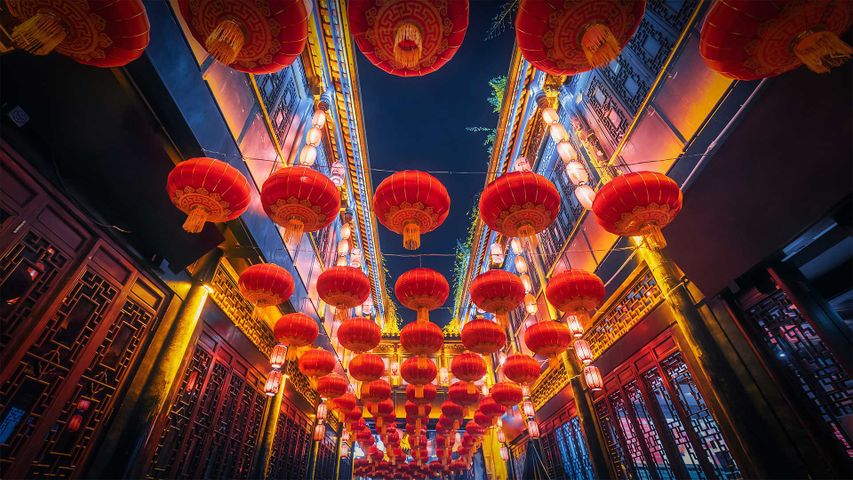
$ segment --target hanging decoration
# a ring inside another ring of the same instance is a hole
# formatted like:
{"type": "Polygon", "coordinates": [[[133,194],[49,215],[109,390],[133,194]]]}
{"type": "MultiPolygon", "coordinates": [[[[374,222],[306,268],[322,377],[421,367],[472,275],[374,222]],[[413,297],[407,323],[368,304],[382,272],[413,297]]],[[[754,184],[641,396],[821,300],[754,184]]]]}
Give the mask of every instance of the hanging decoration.
{"type": "Polygon", "coordinates": [[[523,398],[523,392],[521,387],[517,384],[506,381],[502,381],[494,384],[490,390],[490,396],[498,405],[506,409],[508,414],[513,407],[521,402],[523,398]]]}
{"type": "Polygon", "coordinates": [[[294,282],[289,272],[283,268],[273,263],[263,263],[250,266],[241,273],[238,280],[238,287],[243,297],[257,307],[270,307],[279,305],[289,300],[294,291],[294,282]]]}
{"type": "Polygon", "coordinates": [[[337,187],[324,175],[309,168],[298,166],[280,168],[267,178],[261,189],[261,200],[265,213],[278,225],[285,229],[285,241],[289,244],[293,245],[299,242],[304,232],[313,232],[324,228],[333,222],[340,212],[340,197],[337,187]]]}
{"type": "Polygon", "coordinates": [[[492,181],[483,191],[479,203],[479,210],[481,217],[488,227],[506,237],[522,237],[532,244],[536,244],[536,235],[551,225],[558,215],[560,208],[560,195],[554,184],[541,175],[531,172],[521,172],[517,171],[505,174],[492,181]]]}
{"type": "Polygon", "coordinates": [[[504,329],[493,321],[480,317],[478,317],[466,323],[462,328],[460,336],[463,344],[466,349],[482,355],[487,355],[495,353],[506,346],[507,337],[504,329]]]}
{"type": "Polygon", "coordinates": [[[536,68],[552,75],[573,75],[605,66],[615,59],[637,30],[642,20],[645,8],[645,0],[576,0],[569,2],[561,0],[521,0],[515,22],[517,44],[524,58],[536,68]]]}
{"type": "Polygon", "coordinates": [[[236,219],[248,208],[250,200],[250,187],[244,176],[235,168],[222,161],[204,157],[199,157],[186,160],[176,165],[170,173],[167,182],[167,192],[172,203],[188,216],[183,225],[184,230],[191,233],[199,233],[207,221],[219,223],[236,219]]]}
{"type": "Polygon", "coordinates": [[[348,391],[349,383],[344,377],[336,374],[331,374],[322,376],[317,379],[316,390],[320,397],[326,399],[334,399],[339,397],[348,391]]]}
{"type": "MultiPolygon", "coordinates": [[[[521,385],[529,387],[539,378],[541,372],[541,368],[539,364],[533,357],[522,354],[515,354],[508,356],[502,367],[504,375],[510,380],[521,385]]],[[[494,387],[491,394],[494,396],[494,387]]]]}
{"type": "Polygon", "coordinates": [[[315,348],[301,354],[298,360],[298,368],[303,374],[309,377],[319,377],[330,374],[334,369],[337,362],[335,355],[329,351],[319,348],[315,348]]]}
{"type": "Polygon", "coordinates": [[[597,367],[590,365],[585,367],[584,366],[583,374],[585,382],[588,388],[593,392],[603,390],[604,384],[601,373],[597,367]]]}
{"type": "Polygon", "coordinates": [[[430,383],[422,385],[422,393],[419,397],[417,394],[415,385],[407,385],[406,390],[406,399],[417,404],[422,404],[431,403],[437,395],[437,389],[435,385],[430,383]]]}
{"type": "Polygon", "coordinates": [[[381,338],[381,329],[375,322],[369,319],[361,317],[347,319],[343,321],[337,331],[337,337],[340,344],[348,350],[361,353],[371,350],[379,345],[381,338]]]}
{"type": "Polygon", "coordinates": [[[405,272],[396,280],[394,289],[396,298],[407,308],[417,311],[417,322],[429,321],[429,311],[439,308],[444,305],[449,295],[449,285],[445,277],[435,270],[428,268],[416,268],[405,272]]]}
{"type": "Polygon", "coordinates": [[[563,324],[555,321],[547,320],[542,320],[527,327],[524,332],[524,342],[527,347],[536,354],[544,356],[548,359],[551,366],[554,367],[559,363],[559,355],[566,351],[572,342],[572,335],[568,328],[563,324]]]}
{"type": "Polygon", "coordinates": [[[461,45],[468,27],[469,0],[351,0],[347,8],[350,30],[359,49],[372,64],[391,74],[404,77],[426,75],[439,69],[452,58],[461,45]]]}
{"type": "Polygon", "coordinates": [[[426,356],[433,355],[439,351],[443,345],[444,339],[443,331],[436,324],[426,321],[417,321],[408,324],[400,331],[400,344],[405,351],[413,355],[426,356]]]}
{"type": "Polygon", "coordinates": [[[576,269],[568,269],[552,276],[547,285],[545,292],[547,300],[558,310],[567,314],[585,316],[600,306],[605,296],[605,287],[603,281],[595,274],[584,270],[576,269]]]}
{"type": "Polygon", "coordinates": [[[334,307],[337,319],[344,320],[348,317],[347,310],[363,304],[370,295],[370,282],[368,277],[359,269],[347,266],[336,266],[325,270],[317,277],[316,288],[319,297],[326,303],[334,307]]]}
{"type": "Polygon", "coordinates": [[[67,56],[79,63],[104,68],[122,67],[141,56],[148,44],[150,27],[146,11],[141,0],[106,1],[98,0],[9,0],[5,2],[6,11],[20,23],[12,27],[11,38],[16,47],[35,55],[45,55],[54,52],[67,56]]]}
{"type": "Polygon", "coordinates": [[[428,173],[414,170],[405,170],[393,174],[382,181],[377,188],[373,200],[374,211],[379,222],[390,230],[403,236],[403,247],[408,250],[415,250],[419,248],[421,234],[431,232],[443,223],[449,214],[450,200],[447,190],[439,180],[428,173]]]}
{"type": "Polygon", "coordinates": [[[508,328],[509,322],[508,313],[521,305],[525,294],[523,284],[517,276],[504,270],[493,269],[483,273],[474,278],[470,286],[470,298],[477,307],[483,310],[494,314],[503,328],[508,328]]]}
{"type": "Polygon", "coordinates": [[[254,0],[248,1],[218,0],[178,0],[180,12],[193,36],[206,50],[216,60],[238,71],[255,74],[274,73],[292,64],[302,52],[307,41],[310,12],[304,0],[254,0]]]}
{"type": "Polygon", "coordinates": [[[381,357],[377,355],[369,353],[360,353],[352,358],[349,363],[348,368],[350,375],[355,379],[362,382],[370,382],[378,379],[384,375],[385,367],[381,357]]]}
{"type": "Polygon", "coordinates": [[[846,1],[821,0],[807,1],[784,0],[772,2],[758,2],[751,0],[727,0],[713,3],[705,19],[700,36],[700,53],[709,67],[725,76],[740,80],[753,80],[779,75],[804,65],[815,73],[826,73],[850,59],[853,49],[840,38],[850,27],[853,17],[853,3],[846,1]]]}
{"type": "MultiPolygon", "coordinates": [[[[495,419],[503,415],[504,411],[504,407],[496,402],[492,394],[481,398],[478,409],[481,412],[489,419],[489,425],[493,424],[495,419]]],[[[486,423],[481,423],[479,420],[476,422],[486,427],[486,423]]]]}
{"type": "Polygon", "coordinates": [[[385,380],[380,378],[376,380],[362,384],[361,389],[361,400],[368,402],[378,402],[390,398],[391,390],[391,385],[385,380]]]}
{"type": "Polygon", "coordinates": [[[458,379],[467,382],[476,382],[482,380],[486,373],[487,369],[486,362],[480,355],[469,352],[465,352],[455,356],[451,362],[451,370],[454,376],[458,379]]]}
{"type": "Polygon", "coordinates": [[[480,394],[479,389],[472,383],[464,381],[456,381],[448,389],[448,399],[456,404],[460,405],[463,409],[463,414],[466,418],[471,416],[471,408],[479,402],[480,394]]]}
{"type": "Polygon", "coordinates": [[[415,386],[415,398],[423,397],[424,393],[424,386],[431,383],[436,378],[437,372],[437,368],[435,364],[431,359],[421,356],[407,358],[401,365],[401,375],[405,381],[415,386]]]}
{"type": "Polygon", "coordinates": [[[276,323],[274,327],[274,334],[278,341],[288,347],[287,355],[289,359],[295,358],[297,349],[313,344],[319,334],[319,328],[315,320],[302,313],[297,312],[283,315],[276,323]]]}

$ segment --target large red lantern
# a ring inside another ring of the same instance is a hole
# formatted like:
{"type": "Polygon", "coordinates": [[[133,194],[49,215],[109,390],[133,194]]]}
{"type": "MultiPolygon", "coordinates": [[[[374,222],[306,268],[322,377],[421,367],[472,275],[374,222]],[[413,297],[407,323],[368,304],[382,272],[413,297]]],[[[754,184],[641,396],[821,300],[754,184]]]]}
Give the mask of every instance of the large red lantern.
{"type": "Polygon", "coordinates": [[[431,359],[423,357],[410,357],[403,362],[401,366],[401,375],[404,380],[409,383],[415,385],[415,397],[422,397],[423,393],[424,385],[429,384],[436,378],[437,372],[436,366],[431,359]]]}
{"type": "Polygon", "coordinates": [[[478,317],[466,323],[465,323],[461,331],[461,340],[466,349],[484,355],[495,353],[505,346],[507,338],[503,328],[494,322],[482,317],[478,317]]]}
{"type": "Polygon", "coordinates": [[[266,179],[261,189],[261,200],[265,213],[277,224],[285,228],[285,240],[292,244],[298,242],[304,232],[312,232],[327,227],[337,216],[340,209],[340,197],[337,187],[323,174],[310,168],[299,166],[292,166],[278,169],[266,179]]]}
{"type": "Polygon", "coordinates": [[[462,406],[465,410],[464,415],[468,416],[470,412],[468,407],[475,405],[479,401],[480,395],[479,389],[472,383],[461,381],[453,383],[448,389],[448,398],[455,403],[462,406]]]}
{"type": "Polygon", "coordinates": [[[431,403],[437,395],[437,390],[436,386],[430,383],[422,385],[422,395],[418,396],[414,385],[411,384],[406,387],[406,396],[409,401],[419,404],[431,403]]]}
{"type": "Polygon", "coordinates": [[[287,301],[294,292],[294,282],[289,272],[283,268],[273,263],[265,263],[250,266],[241,273],[238,280],[238,286],[243,297],[258,307],[269,307],[279,305],[287,301]]]}
{"type": "Polygon", "coordinates": [[[363,304],[370,295],[370,280],[360,269],[348,266],[337,266],[325,270],[318,276],[316,284],[317,293],[323,301],[335,308],[337,317],[344,320],[347,316],[346,310],[363,304]]]}
{"type": "Polygon", "coordinates": [[[505,329],[509,323],[508,313],[519,306],[523,301],[525,293],[523,284],[517,276],[504,270],[494,269],[483,273],[475,277],[470,286],[470,296],[475,305],[483,310],[493,313],[505,329]]]}
{"type": "Polygon", "coordinates": [[[427,418],[430,414],[432,408],[430,404],[426,404],[422,403],[420,404],[407,400],[404,406],[406,413],[407,417],[418,419],[421,418],[427,418]]]}
{"type": "Polygon", "coordinates": [[[335,374],[329,374],[318,378],[316,386],[317,393],[324,399],[333,399],[338,397],[347,392],[349,385],[346,379],[339,375],[335,374]]]}
{"type": "Polygon", "coordinates": [[[470,422],[466,426],[466,432],[473,437],[477,438],[478,437],[482,437],[485,433],[484,427],[480,425],[479,422],[474,421],[470,422]]]}
{"type": "Polygon", "coordinates": [[[368,353],[362,353],[353,357],[349,362],[348,369],[351,376],[357,380],[363,382],[370,382],[378,379],[385,374],[385,366],[382,358],[377,355],[368,353]]]}
{"type": "Polygon", "coordinates": [[[391,385],[385,379],[378,379],[371,382],[363,383],[361,387],[361,397],[364,401],[373,402],[379,402],[387,399],[390,397],[391,389],[391,385]]]}
{"type": "Polygon", "coordinates": [[[357,405],[357,400],[352,394],[348,393],[344,393],[344,394],[330,401],[332,408],[341,412],[349,412],[355,409],[357,405]]]}
{"type": "MultiPolygon", "coordinates": [[[[478,410],[480,411],[491,420],[500,416],[504,413],[504,407],[495,401],[493,394],[483,397],[480,401],[478,410]]],[[[518,390],[518,396],[520,402],[522,397],[520,388],[518,390]]],[[[509,405],[517,404],[519,402],[513,402],[509,405]]],[[[481,423],[478,421],[481,425],[486,425],[485,423],[481,423]]],[[[507,382],[506,385],[510,385],[507,382]]]]}
{"type": "Polygon", "coordinates": [[[440,407],[441,409],[442,415],[451,420],[456,421],[463,419],[463,407],[453,401],[447,400],[442,403],[440,407]]]}
{"type": "Polygon", "coordinates": [[[504,174],[491,182],[482,193],[479,204],[480,217],[491,229],[507,237],[523,237],[535,244],[535,236],[553,223],[560,211],[560,195],[554,184],[541,175],[531,172],[516,171],[504,174]]]}
{"type": "Polygon", "coordinates": [[[605,286],[601,279],[594,274],[585,270],[575,269],[567,269],[553,276],[547,284],[545,293],[548,300],[554,307],[563,312],[573,315],[586,315],[600,306],[605,296],[605,286]]]}
{"type": "Polygon", "coordinates": [[[572,339],[572,335],[568,327],[561,323],[549,320],[542,320],[526,328],[524,334],[524,341],[527,347],[536,354],[546,356],[553,367],[558,363],[560,354],[567,350],[571,343],[572,339]]]}
{"type": "Polygon", "coordinates": [[[179,209],[188,215],[183,225],[184,230],[191,233],[199,233],[206,222],[224,222],[236,219],[248,208],[250,200],[250,187],[244,176],[235,168],[221,161],[205,157],[187,159],[176,165],[170,173],[167,180],[167,192],[172,203],[179,209]]]}
{"type": "Polygon", "coordinates": [[[645,10],[645,0],[576,0],[569,2],[558,0],[521,0],[516,20],[516,35],[519,48],[526,60],[539,69],[553,75],[573,75],[606,65],[615,60],[640,25],[645,10]]]}
{"type": "Polygon", "coordinates": [[[449,284],[442,274],[432,269],[426,268],[415,268],[404,273],[398,278],[395,284],[395,295],[400,303],[409,309],[417,311],[417,321],[428,321],[428,312],[444,305],[449,294],[449,284]]]}
{"type": "Polygon", "coordinates": [[[381,182],[374,195],[374,210],[379,221],[390,230],[403,235],[403,247],[411,251],[420,247],[420,234],[432,231],[443,223],[449,213],[450,199],[446,189],[436,178],[425,172],[408,170],[395,173],[381,182]]]}
{"type": "Polygon", "coordinates": [[[656,172],[644,171],[617,176],[601,187],[594,200],[592,209],[597,221],[605,230],[616,235],[627,236],[645,236],[658,246],[664,246],[665,242],[661,229],[670,223],[680,211],[682,206],[682,193],[677,183],[665,175],[656,172]]]}
{"type": "Polygon", "coordinates": [[[106,1],[100,0],[6,0],[5,5],[9,14],[21,22],[12,28],[11,38],[17,47],[34,55],[46,55],[53,51],[71,58],[81,64],[107,68],[124,66],[139,57],[149,43],[149,20],[141,0],[106,1]]]}
{"type": "Polygon", "coordinates": [[[709,67],[728,77],[741,80],[753,80],[778,75],[803,65],[816,73],[825,73],[847,61],[853,53],[853,49],[839,38],[848,30],[853,20],[853,4],[849,1],[816,0],[808,1],[779,0],[775,1],[727,0],[715,2],[706,16],[701,32],[700,43],[700,53],[709,67]]]}
{"type": "Polygon", "coordinates": [[[212,57],[236,70],[255,74],[274,73],[291,64],[303,51],[308,35],[308,22],[310,13],[303,0],[256,0],[246,1],[220,0],[179,0],[180,11],[195,39],[202,44],[212,57]]]}
{"type": "Polygon", "coordinates": [[[469,0],[351,0],[347,6],[350,30],[360,50],[372,64],[391,74],[404,77],[426,75],[438,69],[451,59],[462,44],[468,25],[469,0]]]}
{"type": "Polygon", "coordinates": [[[413,355],[430,355],[434,354],[440,350],[443,344],[444,336],[440,327],[428,321],[418,321],[407,324],[400,332],[400,343],[404,350],[413,355]]]}
{"type": "MultiPolygon", "coordinates": [[[[541,372],[541,368],[539,364],[533,357],[522,354],[514,354],[507,357],[502,367],[504,375],[509,379],[521,385],[531,386],[539,377],[541,372]]],[[[490,394],[495,395],[494,388],[490,394]]]]}
{"type": "Polygon", "coordinates": [[[288,346],[288,358],[294,358],[296,349],[313,344],[319,334],[319,328],[315,320],[302,313],[297,312],[295,313],[286,314],[279,318],[274,327],[274,334],[280,343],[288,346]]]}
{"type": "Polygon", "coordinates": [[[343,347],[349,350],[360,353],[368,351],[378,346],[381,340],[381,328],[373,321],[366,318],[359,317],[357,318],[351,318],[343,321],[337,331],[337,336],[338,340],[343,347]]]}
{"type": "Polygon", "coordinates": [[[384,418],[390,416],[394,411],[394,402],[390,399],[386,399],[378,402],[369,404],[368,410],[375,419],[375,424],[377,429],[382,429],[384,425],[384,418]]]}
{"type": "Polygon", "coordinates": [[[299,370],[305,375],[311,377],[319,377],[330,374],[334,369],[337,362],[334,354],[326,350],[317,348],[308,351],[304,353],[299,357],[298,364],[299,370]]]}
{"type": "Polygon", "coordinates": [[[485,376],[487,367],[483,358],[477,354],[469,352],[465,352],[454,357],[451,362],[451,371],[457,379],[467,382],[475,382],[480,380],[485,376]]]}
{"type": "MultiPolygon", "coordinates": [[[[492,417],[487,415],[479,408],[474,412],[473,419],[473,423],[487,428],[492,426],[492,417]]],[[[499,408],[503,413],[503,408],[495,404],[499,408]]]]}

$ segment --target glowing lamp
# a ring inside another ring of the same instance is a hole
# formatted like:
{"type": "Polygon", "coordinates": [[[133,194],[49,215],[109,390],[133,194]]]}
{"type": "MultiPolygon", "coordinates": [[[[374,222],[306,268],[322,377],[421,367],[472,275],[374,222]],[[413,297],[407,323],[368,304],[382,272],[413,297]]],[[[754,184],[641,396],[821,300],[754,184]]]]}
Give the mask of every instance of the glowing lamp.
{"type": "Polygon", "coordinates": [[[322,110],[315,110],[312,119],[312,126],[319,129],[323,128],[326,122],[326,113],[322,110]]]}
{"type": "Polygon", "coordinates": [[[308,130],[306,137],[306,143],[310,145],[315,147],[319,145],[322,140],[322,132],[318,127],[313,127],[308,130]]]}
{"type": "Polygon", "coordinates": [[[532,419],[527,421],[528,432],[530,439],[537,439],[540,437],[540,433],[539,429],[538,424],[535,420],[532,419]]]}
{"type": "Polygon", "coordinates": [[[552,123],[549,128],[549,132],[552,139],[555,143],[566,141],[568,138],[568,134],[565,128],[562,124],[558,123],[552,123]]]}
{"type": "Polygon", "coordinates": [[[340,231],[340,235],[342,239],[348,239],[351,237],[352,229],[351,225],[348,223],[344,223],[341,228],[340,231]]]}
{"type": "Polygon", "coordinates": [[[531,401],[529,400],[525,400],[522,404],[522,410],[525,416],[530,417],[534,416],[535,414],[535,409],[531,401]]]}
{"type": "Polygon", "coordinates": [[[535,315],[538,311],[538,306],[535,297],[529,293],[525,295],[524,302],[527,313],[531,315],[535,315]]]}
{"type": "Polygon", "coordinates": [[[517,273],[522,274],[527,273],[528,267],[526,259],[523,256],[519,255],[515,257],[514,263],[517,273]]]}
{"type": "Polygon", "coordinates": [[[503,461],[507,461],[509,459],[508,450],[506,446],[501,446],[500,449],[500,457],[503,461]]]}
{"type": "Polygon", "coordinates": [[[335,161],[330,168],[330,173],[329,177],[332,182],[339,188],[344,185],[345,181],[345,175],[346,171],[345,167],[341,161],[335,161]]]}
{"type": "Polygon", "coordinates": [[[549,125],[559,122],[559,116],[555,109],[548,107],[550,108],[544,108],[541,113],[544,122],[549,125]]]}
{"type": "Polygon", "coordinates": [[[264,388],[264,391],[267,396],[275,396],[278,392],[281,385],[283,375],[281,371],[277,370],[272,370],[269,375],[264,388]]]}
{"type": "Polygon", "coordinates": [[[595,199],[595,192],[590,186],[586,185],[581,185],[575,188],[574,194],[579,202],[584,208],[588,210],[592,209],[592,206],[595,199]]]}
{"type": "Polygon", "coordinates": [[[584,366],[583,375],[588,388],[592,391],[598,391],[602,390],[604,385],[602,376],[599,369],[594,366],[590,365],[585,367],[584,366]]]}
{"type": "Polygon", "coordinates": [[[345,238],[344,238],[338,243],[337,250],[338,255],[342,256],[346,256],[349,252],[350,247],[349,245],[349,241],[345,238]]]}
{"type": "Polygon", "coordinates": [[[587,183],[589,179],[589,176],[583,164],[575,160],[573,160],[566,163],[566,172],[571,182],[575,185],[579,185],[587,183]]]}
{"type": "Polygon", "coordinates": [[[317,154],[317,150],[315,146],[308,144],[302,147],[300,154],[299,161],[300,165],[304,166],[309,167],[313,166],[316,160],[317,154]]]}
{"type": "Polygon", "coordinates": [[[579,317],[575,315],[570,315],[567,320],[567,325],[571,333],[574,338],[580,338],[584,333],[584,329],[582,325],[579,317]]]}
{"type": "Polygon", "coordinates": [[[520,278],[525,289],[525,292],[530,293],[532,293],[533,288],[532,283],[530,276],[526,274],[521,274],[520,278]]]}
{"type": "Polygon", "coordinates": [[[449,381],[449,376],[448,371],[446,367],[441,367],[439,371],[439,381],[441,385],[446,385],[449,381]]]}
{"type": "Polygon", "coordinates": [[[514,171],[523,172],[531,172],[532,170],[531,166],[529,162],[525,156],[521,156],[516,159],[514,166],[514,171]]]}
{"type": "Polygon", "coordinates": [[[286,358],[287,348],[285,345],[279,343],[275,345],[271,353],[270,358],[270,363],[272,368],[276,370],[282,368],[283,365],[286,358]]]}
{"type": "Polygon", "coordinates": [[[318,442],[322,441],[325,437],[325,425],[321,423],[315,426],[313,436],[313,440],[318,442]]]}
{"type": "Polygon", "coordinates": [[[337,260],[335,265],[338,267],[343,267],[348,265],[347,261],[346,256],[338,256],[337,260]]]}
{"type": "Polygon", "coordinates": [[[317,419],[321,421],[326,420],[328,412],[327,406],[326,403],[321,401],[318,405],[316,415],[317,415],[317,419]]]}
{"type": "Polygon", "coordinates": [[[490,264],[497,266],[501,265],[505,261],[505,256],[504,251],[502,245],[498,242],[493,242],[490,247],[490,264]]]}
{"type": "Polygon", "coordinates": [[[578,339],[574,342],[573,346],[577,357],[580,362],[584,365],[589,365],[592,360],[592,354],[590,346],[587,341],[578,339]]]}
{"type": "Polygon", "coordinates": [[[513,238],[510,243],[511,248],[513,252],[517,255],[520,255],[523,251],[523,249],[521,239],[517,238],[513,238]]]}
{"type": "Polygon", "coordinates": [[[361,268],[362,266],[363,257],[362,250],[357,247],[353,247],[350,253],[350,266],[357,268],[361,268]]]}
{"type": "Polygon", "coordinates": [[[497,435],[497,439],[500,443],[504,443],[506,442],[506,438],[505,434],[502,429],[498,426],[497,435]]]}
{"type": "Polygon", "coordinates": [[[577,152],[571,143],[567,141],[562,141],[557,144],[557,150],[560,157],[564,162],[568,164],[570,162],[577,160],[578,157],[577,152]]]}
{"type": "Polygon", "coordinates": [[[392,376],[396,376],[399,375],[400,364],[399,361],[395,360],[390,363],[389,369],[392,376]]]}

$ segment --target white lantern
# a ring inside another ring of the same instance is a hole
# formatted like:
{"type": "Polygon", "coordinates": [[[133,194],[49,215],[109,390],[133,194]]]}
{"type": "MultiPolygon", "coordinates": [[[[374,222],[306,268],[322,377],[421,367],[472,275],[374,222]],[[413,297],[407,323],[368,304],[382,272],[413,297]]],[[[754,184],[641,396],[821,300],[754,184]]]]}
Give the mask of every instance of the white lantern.
{"type": "Polygon", "coordinates": [[[342,162],[336,161],[331,165],[330,172],[330,180],[338,187],[342,187],[345,181],[345,177],[346,169],[342,162]]]}
{"type": "Polygon", "coordinates": [[[526,274],[522,274],[520,277],[526,293],[532,293],[532,284],[530,276],[526,274]]]}
{"type": "Polygon", "coordinates": [[[559,122],[559,116],[555,109],[549,107],[543,109],[541,113],[543,121],[548,125],[550,125],[559,122]]]}
{"type": "Polygon", "coordinates": [[[446,367],[441,367],[439,371],[439,381],[441,385],[447,385],[449,381],[449,376],[448,371],[446,367]]]}
{"type": "Polygon", "coordinates": [[[306,137],[306,143],[310,145],[315,146],[319,145],[322,140],[322,132],[318,127],[313,127],[308,130],[306,137]]]}
{"type": "Polygon", "coordinates": [[[528,266],[526,261],[524,257],[519,255],[520,256],[516,256],[514,262],[517,273],[523,274],[528,271],[528,266]]]}
{"type": "Polygon", "coordinates": [[[568,139],[568,135],[566,130],[563,125],[558,123],[554,123],[549,127],[550,131],[550,135],[553,141],[557,143],[564,141],[568,139]]]}
{"type": "Polygon", "coordinates": [[[510,245],[512,250],[516,255],[520,255],[523,251],[521,239],[516,237],[511,239],[510,245]]]}
{"type": "Polygon", "coordinates": [[[574,338],[579,338],[583,336],[584,330],[581,321],[579,317],[575,315],[570,315],[567,320],[567,325],[571,333],[574,338]]]}
{"type": "Polygon", "coordinates": [[[503,461],[507,461],[509,458],[508,450],[507,447],[502,445],[500,448],[500,457],[503,461]]]}
{"type": "Polygon", "coordinates": [[[270,372],[264,389],[266,396],[275,396],[278,392],[282,382],[283,375],[281,371],[275,369],[270,372]]]}
{"type": "Polygon", "coordinates": [[[504,253],[503,248],[499,242],[493,242],[490,247],[490,262],[494,265],[501,265],[504,261],[505,257],[504,253]]]}
{"type": "Polygon", "coordinates": [[[326,122],[326,115],[324,111],[320,110],[315,110],[312,119],[312,126],[319,129],[323,128],[326,122]]]}
{"type": "Polygon", "coordinates": [[[514,171],[521,172],[531,172],[531,167],[526,157],[522,156],[516,159],[514,167],[514,171]]]}
{"type": "Polygon", "coordinates": [[[592,355],[591,348],[587,341],[580,339],[574,341],[573,346],[577,357],[580,362],[585,366],[590,364],[592,360],[592,355]]]}
{"type": "Polygon", "coordinates": [[[315,146],[309,145],[304,145],[300,153],[299,161],[300,165],[304,166],[309,167],[313,166],[316,160],[317,154],[317,150],[315,146]]]}
{"type": "Polygon", "coordinates": [[[530,419],[532,420],[528,420],[527,425],[528,429],[528,433],[531,439],[537,439],[540,437],[540,433],[537,421],[530,419]]]}
{"type": "Polygon", "coordinates": [[[590,210],[592,207],[595,197],[595,192],[590,186],[586,185],[581,185],[576,188],[574,192],[576,197],[580,203],[585,209],[590,210]]]}
{"type": "Polygon", "coordinates": [[[589,179],[589,176],[587,171],[583,164],[577,161],[571,161],[566,164],[566,172],[571,182],[575,185],[579,185],[587,183],[589,179]]]}
{"type": "Polygon", "coordinates": [[[538,306],[535,297],[529,293],[524,296],[524,303],[527,313],[531,315],[535,315],[538,311],[538,306]]]}
{"type": "Polygon", "coordinates": [[[349,241],[345,238],[344,238],[338,242],[337,251],[338,255],[343,256],[347,255],[349,252],[349,241]]]}
{"type": "Polygon", "coordinates": [[[363,259],[362,253],[361,249],[357,247],[353,247],[350,252],[350,266],[357,268],[361,268],[363,259]]]}
{"type": "Polygon", "coordinates": [[[341,228],[340,233],[340,235],[342,239],[348,239],[351,237],[352,229],[349,223],[344,223],[341,228]]]}
{"type": "Polygon", "coordinates": [[[347,266],[347,260],[346,256],[340,255],[342,256],[338,256],[336,263],[336,266],[347,266]]]}
{"type": "Polygon", "coordinates": [[[501,443],[505,443],[506,441],[505,433],[503,431],[500,427],[498,427],[497,434],[497,440],[501,443]]]}
{"type": "Polygon", "coordinates": [[[577,160],[578,156],[576,150],[570,142],[566,140],[567,141],[562,141],[557,144],[557,150],[559,155],[562,160],[566,163],[577,160]]]}

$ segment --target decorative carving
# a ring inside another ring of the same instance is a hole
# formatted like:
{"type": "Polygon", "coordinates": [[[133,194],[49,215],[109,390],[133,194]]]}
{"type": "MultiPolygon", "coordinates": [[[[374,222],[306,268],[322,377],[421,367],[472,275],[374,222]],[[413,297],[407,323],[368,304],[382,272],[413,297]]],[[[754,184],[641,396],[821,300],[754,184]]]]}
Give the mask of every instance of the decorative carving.
{"type": "Polygon", "coordinates": [[[262,320],[254,316],[254,306],[242,296],[239,290],[235,276],[220,262],[217,266],[211,282],[212,288],[211,298],[238,328],[262,353],[268,357],[277,342],[273,333],[267,324],[262,320]]]}
{"type": "Polygon", "coordinates": [[[531,389],[530,394],[531,399],[536,409],[541,408],[549,400],[563,389],[570,382],[570,378],[566,369],[564,362],[560,361],[556,367],[548,368],[534,385],[531,389]]]}
{"type": "Polygon", "coordinates": [[[680,33],[689,20],[697,4],[697,0],[648,0],[646,6],[647,14],[651,13],[675,32],[680,33]]]}
{"type": "Polygon", "coordinates": [[[647,75],[640,75],[634,68],[624,55],[620,55],[610,66],[597,70],[603,73],[611,87],[613,88],[625,105],[629,108],[629,113],[633,116],[637,113],[641,104],[648,93],[650,88],[650,77],[647,75]]]}
{"type": "Polygon", "coordinates": [[[674,39],[669,36],[665,31],[655,27],[654,23],[647,19],[644,19],[636,33],[632,38],[627,47],[640,59],[640,63],[648,68],[649,72],[653,75],[657,75],[664,66],[674,46],[674,39]]]}
{"type": "Polygon", "coordinates": [[[627,130],[630,119],[619,104],[610,89],[602,80],[598,75],[594,75],[589,85],[586,96],[588,105],[591,107],[597,118],[599,123],[610,136],[614,144],[619,142],[622,138],[627,130]]]}

